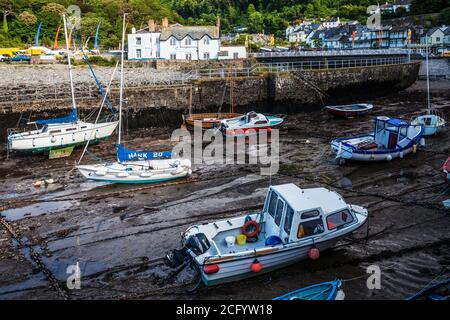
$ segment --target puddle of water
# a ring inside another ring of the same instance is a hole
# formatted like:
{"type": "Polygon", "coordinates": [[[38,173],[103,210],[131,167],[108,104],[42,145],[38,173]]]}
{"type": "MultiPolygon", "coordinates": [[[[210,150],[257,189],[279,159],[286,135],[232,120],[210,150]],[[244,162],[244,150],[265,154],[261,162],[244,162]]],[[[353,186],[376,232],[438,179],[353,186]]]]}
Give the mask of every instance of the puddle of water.
{"type": "Polygon", "coordinates": [[[19,208],[11,209],[1,212],[1,215],[5,217],[8,221],[16,221],[28,217],[33,217],[45,214],[50,214],[60,212],[71,208],[79,204],[77,201],[56,201],[52,202],[38,203],[23,207],[19,208]]]}

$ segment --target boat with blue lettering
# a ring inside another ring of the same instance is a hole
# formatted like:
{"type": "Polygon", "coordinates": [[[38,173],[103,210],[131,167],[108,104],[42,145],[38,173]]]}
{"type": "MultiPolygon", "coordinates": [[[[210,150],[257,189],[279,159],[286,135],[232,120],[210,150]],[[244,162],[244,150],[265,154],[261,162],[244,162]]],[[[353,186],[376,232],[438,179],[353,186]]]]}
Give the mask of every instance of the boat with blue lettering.
{"type": "Polygon", "coordinates": [[[411,152],[415,152],[419,144],[423,145],[424,141],[422,138],[424,130],[422,126],[415,126],[404,120],[381,116],[374,119],[375,127],[373,132],[348,138],[340,138],[336,139],[331,142],[331,151],[335,154],[337,159],[341,162],[345,162],[345,160],[368,161],[389,161],[395,158],[402,158],[411,152]]]}
{"type": "MultiPolygon", "coordinates": [[[[121,142],[121,137],[122,125],[119,124],[117,149],[116,151],[117,161],[97,164],[79,165],[90,141],[86,144],[85,149],[76,167],[79,171],[86,179],[106,182],[135,184],[152,183],[166,181],[186,177],[192,173],[190,159],[173,158],[173,154],[169,151],[165,152],[139,151],[127,149],[121,142]]],[[[124,53],[122,49],[121,58],[121,75],[120,86],[119,109],[119,123],[121,123],[122,117],[123,89],[123,73],[124,53]]],[[[124,15],[123,22],[122,48],[124,48],[125,24],[125,17],[124,15]]]]}
{"type": "Polygon", "coordinates": [[[194,225],[187,229],[182,238],[182,248],[170,251],[166,257],[166,263],[173,268],[177,268],[191,259],[199,271],[205,285],[214,285],[239,280],[275,270],[295,263],[308,258],[315,260],[319,258],[321,250],[332,248],[338,240],[351,234],[363,226],[367,220],[368,211],[363,207],[346,203],[340,194],[324,188],[302,189],[293,184],[270,186],[262,211],[224,220],[194,225]]]}
{"type": "Polygon", "coordinates": [[[296,290],[279,297],[274,298],[273,300],[345,300],[345,294],[341,287],[342,287],[342,282],[339,280],[334,280],[336,281],[325,282],[317,284],[296,290]]]}

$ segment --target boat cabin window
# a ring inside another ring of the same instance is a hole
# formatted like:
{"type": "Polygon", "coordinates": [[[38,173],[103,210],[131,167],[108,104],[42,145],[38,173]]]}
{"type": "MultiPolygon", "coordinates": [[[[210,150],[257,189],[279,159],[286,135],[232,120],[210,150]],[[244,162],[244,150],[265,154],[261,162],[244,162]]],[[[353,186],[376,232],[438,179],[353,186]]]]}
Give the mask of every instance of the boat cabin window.
{"type": "Polygon", "coordinates": [[[75,128],[68,128],[67,127],[66,132],[69,131],[73,131],[77,129],[75,128]]]}
{"type": "Polygon", "coordinates": [[[273,217],[275,216],[276,205],[278,197],[276,193],[273,191],[271,191],[270,198],[269,202],[268,209],[269,214],[273,217]]]}
{"type": "Polygon", "coordinates": [[[399,131],[399,141],[401,141],[407,137],[407,127],[401,127],[399,131]]]}
{"type": "Polygon", "coordinates": [[[289,235],[290,235],[291,228],[294,215],[294,211],[288,204],[286,211],[286,215],[284,223],[284,230],[288,236],[289,235]]]}
{"type": "Polygon", "coordinates": [[[302,213],[301,218],[303,220],[304,220],[316,217],[320,215],[320,212],[317,210],[312,210],[314,211],[310,211],[302,213]]]}
{"type": "Polygon", "coordinates": [[[384,130],[386,126],[386,123],[383,121],[378,121],[376,124],[376,133],[378,133],[384,130]]]}
{"type": "Polygon", "coordinates": [[[81,129],[86,129],[88,127],[86,126],[82,126],[81,129]]]}
{"type": "Polygon", "coordinates": [[[424,118],[424,125],[429,126],[433,125],[432,124],[432,118],[428,117],[426,118],[424,118]]]}
{"type": "Polygon", "coordinates": [[[276,213],[274,219],[277,226],[280,226],[282,216],[284,207],[284,203],[283,201],[279,199],[277,205],[276,213]]]}
{"type": "Polygon", "coordinates": [[[255,124],[267,124],[267,120],[258,120],[260,121],[256,121],[255,124]]]}
{"type": "Polygon", "coordinates": [[[324,227],[323,222],[321,218],[320,218],[312,220],[308,221],[307,221],[300,224],[299,225],[297,233],[297,238],[299,239],[323,233],[324,231],[324,227]]]}
{"type": "Polygon", "coordinates": [[[61,130],[51,130],[50,129],[49,134],[61,133],[61,130]]]}
{"type": "Polygon", "coordinates": [[[333,230],[343,226],[349,223],[353,222],[353,217],[348,210],[344,210],[330,215],[326,218],[327,224],[327,226],[329,230],[333,230]]]}

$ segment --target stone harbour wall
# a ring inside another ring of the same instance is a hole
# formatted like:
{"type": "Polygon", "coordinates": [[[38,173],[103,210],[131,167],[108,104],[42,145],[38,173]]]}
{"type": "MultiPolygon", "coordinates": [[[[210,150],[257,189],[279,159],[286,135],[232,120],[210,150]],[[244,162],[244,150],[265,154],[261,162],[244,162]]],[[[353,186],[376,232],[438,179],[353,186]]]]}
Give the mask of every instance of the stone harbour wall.
{"type": "MultiPolygon", "coordinates": [[[[224,112],[229,112],[233,95],[235,112],[245,112],[251,110],[273,113],[294,113],[304,109],[321,108],[324,104],[341,102],[346,103],[368,99],[404,89],[412,85],[417,79],[420,63],[407,63],[407,64],[358,68],[301,71],[290,73],[263,73],[255,76],[232,78],[211,78],[196,80],[190,83],[158,86],[151,85],[131,86],[125,88],[124,95],[127,101],[124,107],[124,113],[127,125],[132,128],[167,125],[178,126],[182,120],[181,115],[189,112],[192,90],[192,112],[216,112],[220,109],[224,112]],[[231,96],[231,86],[233,91],[231,96]]],[[[20,116],[31,120],[67,114],[71,106],[70,95],[67,85],[61,85],[61,89],[49,88],[46,92],[45,88],[39,88],[39,98],[32,101],[21,101],[11,96],[11,101],[0,101],[0,120],[1,134],[5,134],[4,128],[15,126],[20,116]]],[[[79,82],[76,89],[77,104],[81,114],[85,115],[98,108],[102,97],[94,86],[79,82]]],[[[111,92],[110,102],[117,108],[119,91],[116,86],[111,92]]],[[[2,96],[9,96],[4,91],[2,96]]]]}

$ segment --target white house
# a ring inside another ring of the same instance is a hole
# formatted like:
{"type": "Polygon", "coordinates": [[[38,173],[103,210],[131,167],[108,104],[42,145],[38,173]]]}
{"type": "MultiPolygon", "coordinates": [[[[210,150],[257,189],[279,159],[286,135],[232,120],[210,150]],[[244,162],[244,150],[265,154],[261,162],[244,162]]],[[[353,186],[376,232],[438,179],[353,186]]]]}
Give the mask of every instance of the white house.
{"type": "Polygon", "coordinates": [[[421,44],[427,44],[427,38],[428,40],[428,45],[435,46],[443,45],[444,44],[445,32],[447,28],[447,27],[443,26],[441,27],[436,27],[429,30],[427,31],[425,35],[421,37],[421,44]]]}
{"type": "Polygon", "coordinates": [[[138,31],[133,29],[131,34],[128,35],[128,60],[146,60],[153,59],[176,60],[202,60],[225,59],[238,59],[247,57],[245,46],[238,46],[222,49],[220,38],[220,20],[218,19],[216,26],[184,26],[177,24],[169,26],[167,19],[163,19],[161,27],[157,26],[151,19],[148,27],[138,31]],[[218,54],[222,52],[226,52],[220,55],[218,54]]]}

